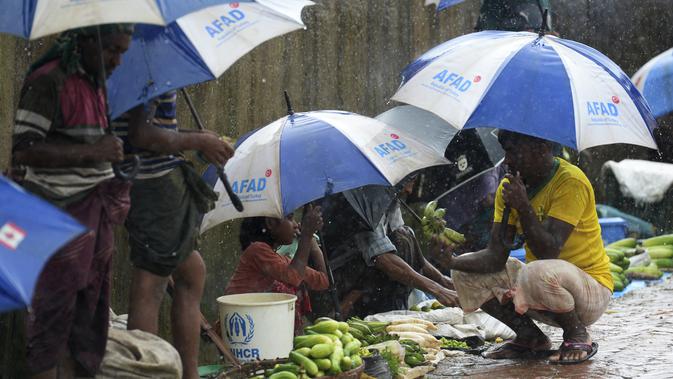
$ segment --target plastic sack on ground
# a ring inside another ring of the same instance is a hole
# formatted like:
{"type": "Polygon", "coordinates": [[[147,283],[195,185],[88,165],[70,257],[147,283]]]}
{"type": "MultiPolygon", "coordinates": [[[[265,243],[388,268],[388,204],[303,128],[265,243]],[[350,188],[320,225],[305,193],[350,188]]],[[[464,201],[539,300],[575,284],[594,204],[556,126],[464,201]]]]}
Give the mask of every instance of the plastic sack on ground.
{"type": "Polygon", "coordinates": [[[441,323],[436,325],[438,329],[435,331],[431,331],[431,334],[438,337],[443,337],[460,340],[465,339],[469,337],[478,336],[482,340],[486,339],[486,333],[481,326],[474,324],[460,324],[452,325],[448,323],[441,323]]]}
{"type": "Polygon", "coordinates": [[[436,367],[428,365],[426,366],[417,366],[412,368],[408,367],[400,367],[400,371],[396,379],[409,379],[422,378],[428,373],[434,370],[436,367]]]}
{"type": "Polygon", "coordinates": [[[437,323],[463,324],[463,312],[460,308],[448,307],[446,308],[433,310],[428,312],[403,310],[386,312],[367,316],[364,321],[384,321],[384,322],[408,318],[415,318],[437,323]]]}
{"type": "Polygon", "coordinates": [[[130,379],[141,378],[158,378],[173,379],[182,377],[182,367],[179,354],[172,345],[155,335],[138,330],[127,331],[110,327],[105,356],[96,379],[126,378],[130,379]]]}
{"type": "Polygon", "coordinates": [[[481,310],[477,310],[477,311],[465,314],[464,319],[464,323],[474,324],[480,327],[484,332],[484,338],[487,340],[493,340],[498,337],[499,337],[505,340],[516,338],[516,334],[506,325],[481,310]]]}
{"type": "Polygon", "coordinates": [[[110,325],[105,355],[99,371],[95,378],[100,379],[134,379],[147,378],[172,379],[182,377],[182,367],[180,357],[176,349],[168,342],[152,334],[138,330],[126,331],[126,315],[118,316],[110,309],[110,325]]]}

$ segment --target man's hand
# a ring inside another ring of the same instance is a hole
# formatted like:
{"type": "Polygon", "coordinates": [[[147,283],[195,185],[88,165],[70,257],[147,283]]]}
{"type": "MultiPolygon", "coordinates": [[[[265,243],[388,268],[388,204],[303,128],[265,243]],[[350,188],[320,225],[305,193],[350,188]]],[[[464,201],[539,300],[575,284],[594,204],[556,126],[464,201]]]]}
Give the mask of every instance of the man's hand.
{"type": "Polygon", "coordinates": [[[124,159],[123,148],[123,143],[121,139],[112,135],[105,135],[91,145],[91,156],[94,161],[105,162],[119,162],[124,159]]]}
{"type": "Polygon", "coordinates": [[[210,162],[224,166],[228,160],[234,155],[234,148],[229,143],[222,141],[218,135],[209,131],[205,131],[200,134],[200,146],[199,150],[203,153],[204,157],[210,162]]]}
{"type": "Polygon", "coordinates": [[[439,265],[442,270],[446,271],[452,269],[451,265],[452,261],[452,252],[455,247],[454,245],[448,245],[441,240],[438,236],[435,235],[430,239],[429,254],[439,265]]]}
{"type": "Polygon", "coordinates": [[[518,172],[517,175],[508,174],[504,177],[510,181],[504,183],[502,193],[505,204],[518,211],[522,211],[528,209],[530,205],[525,187],[518,172]]]}
{"type": "Polygon", "coordinates": [[[439,302],[445,306],[452,307],[460,307],[460,305],[457,293],[455,291],[440,287],[433,295],[439,302]]]}
{"type": "Polygon", "coordinates": [[[304,207],[304,211],[301,222],[303,235],[307,235],[312,237],[314,233],[321,229],[323,225],[323,221],[321,211],[319,206],[314,206],[309,204],[304,207]]]}

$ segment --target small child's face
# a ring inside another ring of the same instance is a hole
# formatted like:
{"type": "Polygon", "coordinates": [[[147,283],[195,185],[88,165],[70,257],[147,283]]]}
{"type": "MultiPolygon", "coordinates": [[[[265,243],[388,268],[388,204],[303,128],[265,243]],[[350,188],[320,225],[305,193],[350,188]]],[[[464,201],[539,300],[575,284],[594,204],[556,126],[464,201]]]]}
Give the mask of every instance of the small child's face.
{"type": "Polygon", "coordinates": [[[276,242],[282,245],[288,245],[292,243],[299,230],[298,225],[294,218],[294,213],[291,213],[284,218],[279,220],[280,221],[274,231],[274,235],[276,242]]]}

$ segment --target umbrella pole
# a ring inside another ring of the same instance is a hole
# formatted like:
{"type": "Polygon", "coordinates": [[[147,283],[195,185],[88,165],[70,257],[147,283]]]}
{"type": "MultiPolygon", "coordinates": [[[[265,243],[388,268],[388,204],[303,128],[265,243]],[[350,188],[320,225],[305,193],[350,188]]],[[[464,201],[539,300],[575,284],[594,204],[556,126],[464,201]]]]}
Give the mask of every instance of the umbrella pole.
{"type": "Polygon", "coordinates": [[[401,204],[402,204],[405,209],[412,215],[417,222],[422,223],[422,219],[415,211],[411,209],[411,207],[398,197],[396,195],[396,200],[401,204]]]}
{"type": "MultiPolygon", "coordinates": [[[[244,211],[244,207],[239,197],[235,193],[232,188],[222,166],[218,164],[212,163],[216,168],[218,176],[223,184],[228,195],[235,209],[240,212],[244,211]]],[[[184,88],[182,88],[181,92],[199,129],[202,131],[206,129],[190,97],[184,88]]]]}
{"type": "MultiPolygon", "coordinates": [[[[97,47],[100,63],[98,80],[103,92],[105,109],[104,111],[104,115],[108,123],[106,133],[110,135],[114,135],[110,118],[106,83],[105,68],[105,64],[103,56],[102,38],[99,25],[96,26],[97,47]]],[[[132,156],[133,163],[129,171],[125,172],[121,169],[121,165],[117,163],[112,164],[113,171],[116,177],[124,181],[131,180],[135,178],[138,172],[140,164],[140,159],[137,154],[132,156]]]]}
{"type": "MultiPolygon", "coordinates": [[[[319,233],[322,247],[323,257],[327,273],[329,286],[328,292],[329,292],[333,303],[334,311],[334,319],[338,321],[342,321],[342,316],[338,294],[333,274],[326,251],[327,249],[322,233],[319,233]]],[[[324,211],[329,203],[329,196],[331,196],[333,188],[333,183],[331,179],[328,179],[325,192],[321,206],[324,211]]]]}

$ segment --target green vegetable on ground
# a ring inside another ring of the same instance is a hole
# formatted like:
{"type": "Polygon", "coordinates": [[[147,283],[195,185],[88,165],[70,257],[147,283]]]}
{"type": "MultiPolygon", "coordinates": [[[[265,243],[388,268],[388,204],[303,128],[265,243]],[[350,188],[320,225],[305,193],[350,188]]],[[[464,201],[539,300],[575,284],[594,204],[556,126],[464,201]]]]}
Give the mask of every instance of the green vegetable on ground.
{"type": "Polygon", "coordinates": [[[289,356],[291,361],[304,368],[310,376],[315,376],[319,370],[315,362],[309,358],[300,354],[296,353],[292,351],[289,356]]]}
{"type": "Polygon", "coordinates": [[[622,247],[631,248],[635,248],[637,243],[636,239],[634,238],[625,238],[611,243],[606,246],[606,247],[615,248],[622,247]]]}
{"type": "Polygon", "coordinates": [[[663,235],[649,238],[642,241],[642,246],[645,247],[657,246],[668,245],[673,245],[673,234],[666,234],[668,235],[663,235]]]}
{"type": "Polygon", "coordinates": [[[441,345],[439,345],[443,348],[451,348],[464,349],[468,349],[470,348],[468,344],[466,342],[453,339],[448,339],[443,337],[441,338],[440,339],[441,345]]]}

